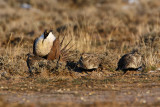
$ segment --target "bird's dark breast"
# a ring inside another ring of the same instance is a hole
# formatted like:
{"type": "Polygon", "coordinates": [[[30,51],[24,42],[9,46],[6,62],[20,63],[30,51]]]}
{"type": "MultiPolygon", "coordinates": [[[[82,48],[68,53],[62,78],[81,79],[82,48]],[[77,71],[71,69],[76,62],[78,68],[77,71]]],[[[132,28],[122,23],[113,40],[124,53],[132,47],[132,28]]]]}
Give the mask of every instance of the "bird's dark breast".
{"type": "Polygon", "coordinates": [[[47,56],[47,59],[50,60],[59,59],[59,58],[61,54],[60,49],[60,45],[59,38],[57,38],[53,43],[53,45],[51,49],[51,50],[47,56]]]}

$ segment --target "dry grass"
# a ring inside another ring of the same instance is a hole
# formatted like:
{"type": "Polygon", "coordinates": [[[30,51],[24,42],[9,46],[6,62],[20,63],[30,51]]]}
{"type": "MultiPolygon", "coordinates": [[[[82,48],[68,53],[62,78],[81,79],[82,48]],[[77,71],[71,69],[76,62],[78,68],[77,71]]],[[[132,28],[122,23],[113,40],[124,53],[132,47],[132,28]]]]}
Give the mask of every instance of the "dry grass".
{"type": "MultiPolygon", "coordinates": [[[[74,87],[74,84],[86,84],[78,87],[88,89],[84,86],[88,84],[85,81],[93,81],[89,83],[96,87],[97,84],[100,88],[100,83],[109,84],[138,83],[142,83],[159,82],[158,73],[153,79],[152,77],[140,76],[136,77],[137,81],[131,77],[135,77],[132,75],[128,77],[122,77],[121,73],[115,71],[119,58],[126,53],[130,52],[134,49],[138,49],[142,55],[145,66],[145,74],[148,75],[150,70],[155,70],[160,67],[160,21],[159,0],[145,1],[147,0],[139,0],[139,2],[131,4],[127,3],[127,0],[99,0],[101,1],[93,0],[45,0],[45,2],[37,0],[7,0],[0,2],[0,44],[1,48],[0,55],[0,81],[2,82],[7,79],[7,81],[15,80],[16,82],[21,81],[28,76],[28,71],[26,63],[27,56],[25,55],[28,53],[32,53],[32,49],[33,41],[36,37],[40,36],[45,29],[53,29],[55,35],[60,37],[61,40],[65,34],[66,37],[64,42],[63,47],[72,39],[70,46],[74,45],[70,53],[77,53],[72,57],[68,59],[74,62],[78,61],[80,54],[86,52],[95,53],[99,54],[99,57],[105,56],[103,61],[101,73],[96,71],[87,73],[85,72],[78,73],[73,71],[74,69],[69,70],[60,68],[52,74],[47,74],[43,73],[36,77],[34,77],[35,81],[39,81],[38,84],[45,84],[50,83],[50,78],[54,78],[56,82],[62,80],[66,84],[59,87],[74,87]],[[21,8],[22,3],[29,3],[32,7],[29,9],[21,8]],[[65,86],[67,83],[65,82],[63,80],[66,80],[69,84],[71,86],[65,86]],[[149,80],[144,79],[149,77],[149,80]],[[58,29],[62,30],[60,33],[58,29]],[[88,78],[86,80],[82,77],[88,78]],[[81,80],[77,80],[80,78],[81,80]]],[[[106,105],[114,106],[117,105],[121,106],[121,104],[106,103],[106,105]]],[[[101,106],[101,103],[95,103],[96,106],[101,106]]],[[[83,104],[78,106],[88,106],[83,104]]],[[[6,106],[8,105],[3,101],[6,106]]],[[[59,82],[56,84],[62,84],[59,82]]]]}

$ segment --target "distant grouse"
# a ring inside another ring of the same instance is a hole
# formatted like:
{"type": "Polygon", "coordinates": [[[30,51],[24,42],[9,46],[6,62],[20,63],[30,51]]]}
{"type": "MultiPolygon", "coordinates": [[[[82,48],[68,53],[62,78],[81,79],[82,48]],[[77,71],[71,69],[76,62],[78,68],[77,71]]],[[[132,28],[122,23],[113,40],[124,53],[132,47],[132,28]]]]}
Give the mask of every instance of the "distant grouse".
{"type": "Polygon", "coordinates": [[[120,58],[120,59],[117,65],[119,66],[117,67],[116,71],[120,70],[124,71],[125,74],[127,71],[136,71],[142,69],[142,58],[140,54],[139,55],[138,50],[133,50],[131,53],[127,54],[126,54],[120,58]]]}
{"type": "Polygon", "coordinates": [[[93,70],[98,68],[101,62],[101,60],[98,56],[98,55],[90,53],[83,53],[80,58],[78,64],[80,68],[87,70],[93,70]]]}

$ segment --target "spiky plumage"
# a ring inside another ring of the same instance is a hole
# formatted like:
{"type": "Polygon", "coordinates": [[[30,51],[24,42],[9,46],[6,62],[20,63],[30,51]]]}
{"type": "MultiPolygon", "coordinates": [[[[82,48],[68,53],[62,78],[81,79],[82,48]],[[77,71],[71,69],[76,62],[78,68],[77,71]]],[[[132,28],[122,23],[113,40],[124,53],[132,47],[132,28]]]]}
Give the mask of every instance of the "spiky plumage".
{"type": "Polygon", "coordinates": [[[73,47],[72,45],[69,49],[68,47],[69,43],[70,45],[71,39],[68,44],[62,48],[62,45],[65,37],[65,35],[60,43],[59,38],[59,37],[56,38],[53,34],[51,30],[49,31],[45,30],[45,31],[39,38],[35,39],[33,46],[33,51],[34,55],[45,58],[45,59],[52,60],[56,59],[65,60],[67,59],[69,53],[67,52],[73,47]]]}

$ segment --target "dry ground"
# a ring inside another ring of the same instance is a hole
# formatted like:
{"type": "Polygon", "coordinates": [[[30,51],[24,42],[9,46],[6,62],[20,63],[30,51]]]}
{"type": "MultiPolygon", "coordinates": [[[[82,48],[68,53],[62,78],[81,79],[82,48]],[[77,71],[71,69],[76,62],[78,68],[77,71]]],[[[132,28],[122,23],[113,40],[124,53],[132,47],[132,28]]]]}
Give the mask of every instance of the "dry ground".
{"type": "Polygon", "coordinates": [[[29,107],[46,106],[107,106],[160,106],[160,68],[160,17],[160,4],[159,0],[136,0],[139,2],[131,3],[127,2],[127,0],[47,0],[43,1],[37,0],[1,0],[0,3],[0,69],[0,106],[6,107],[15,106],[13,107],[25,106],[29,107]],[[40,67],[37,74],[30,78],[26,62],[28,52],[32,54],[32,47],[34,39],[42,34],[45,29],[53,29],[55,35],[61,38],[66,34],[66,37],[64,45],[68,43],[72,39],[71,45],[75,44],[70,53],[72,56],[68,58],[69,64],[71,64],[67,68],[62,65],[60,68],[50,70],[40,67]],[[124,73],[115,71],[119,58],[124,54],[133,50],[134,49],[138,49],[142,55],[145,68],[142,72],[138,72],[134,74],[122,75],[124,73]],[[103,63],[98,70],[90,72],[83,71],[81,72],[77,71],[74,67],[80,56],[80,54],[86,52],[95,53],[102,57],[103,55],[103,63]],[[26,3],[32,6],[28,9],[22,7],[26,3]]]}

